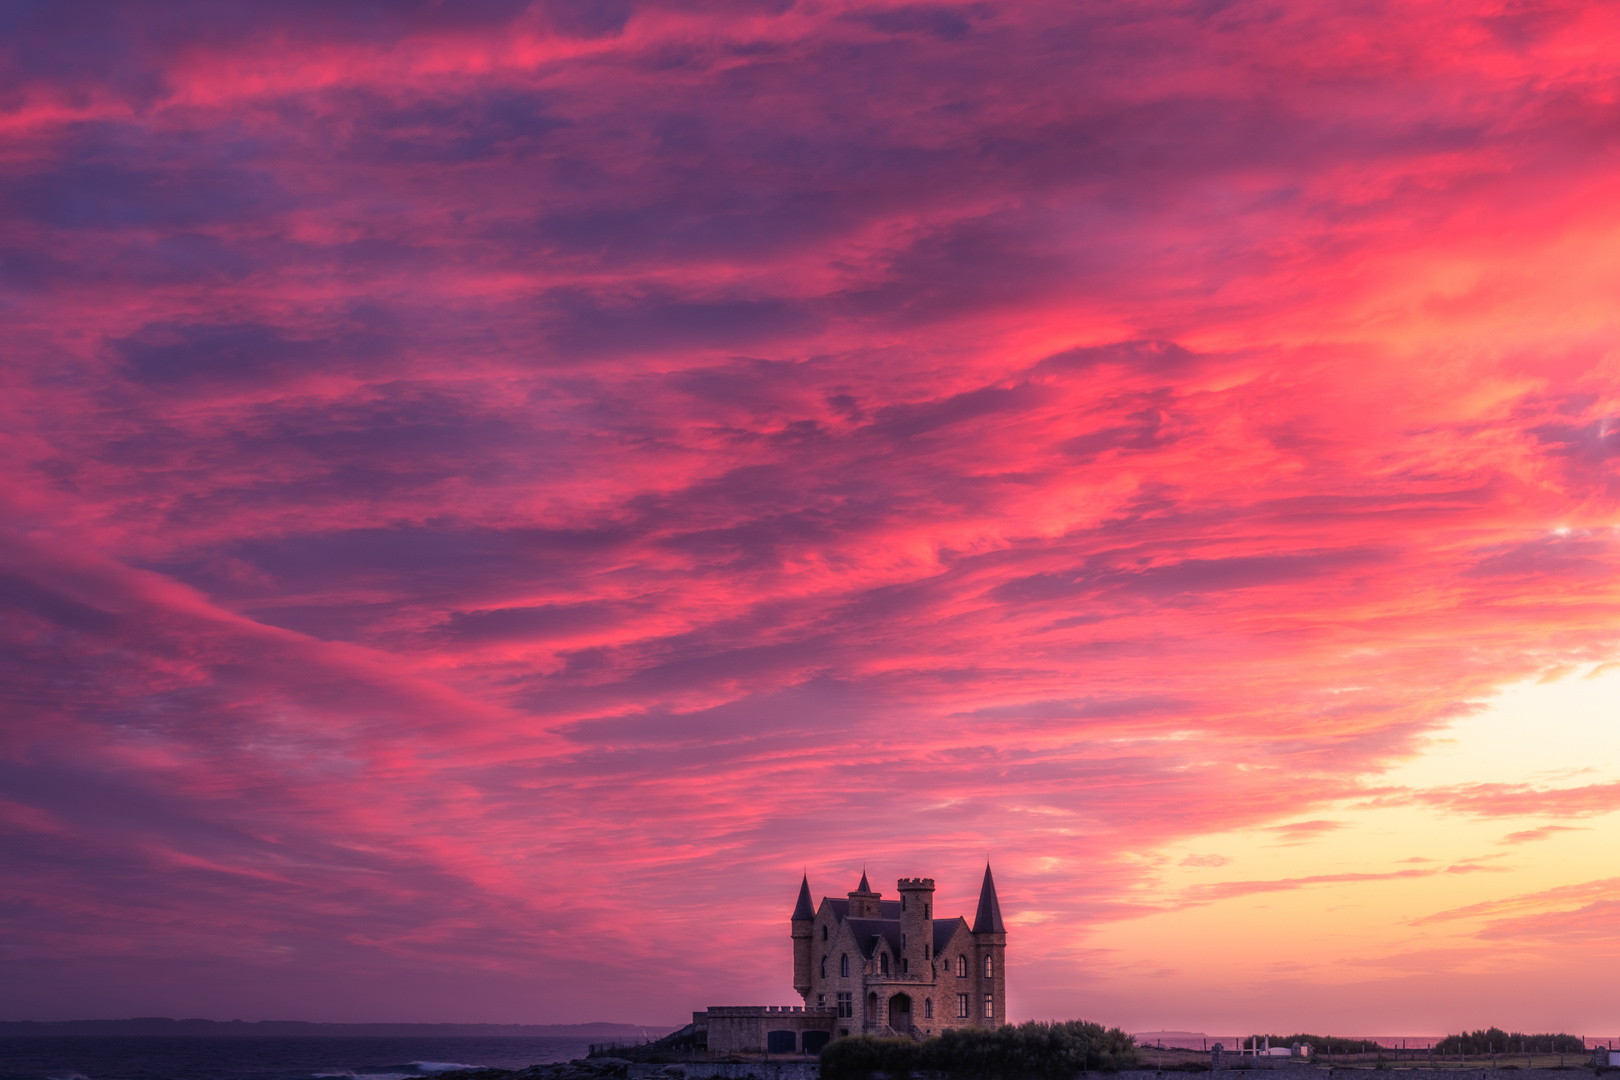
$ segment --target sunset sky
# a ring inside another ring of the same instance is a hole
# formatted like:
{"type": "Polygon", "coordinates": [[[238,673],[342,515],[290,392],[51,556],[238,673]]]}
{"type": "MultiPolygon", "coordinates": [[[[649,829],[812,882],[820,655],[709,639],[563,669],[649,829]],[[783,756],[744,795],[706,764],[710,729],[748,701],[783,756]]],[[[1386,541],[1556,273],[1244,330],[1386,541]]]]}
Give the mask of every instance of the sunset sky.
{"type": "Polygon", "coordinates": [[[7,4],[0,28],[0,1020],[157,1015],[255,1019],[676,1023],[707,1004],[794,1003],[787,918],[803,871],[817,897],[931,875],[941,912],[971,914],[987,858],[1009,926],[1009,1012],[1156,1029],[1441,1034],[1468,1025],[1615,1035],[1620,1025],[1620,5],[1530,0],[1325,4],[1205,0],[912,4],[793,0],[7,4]]]}

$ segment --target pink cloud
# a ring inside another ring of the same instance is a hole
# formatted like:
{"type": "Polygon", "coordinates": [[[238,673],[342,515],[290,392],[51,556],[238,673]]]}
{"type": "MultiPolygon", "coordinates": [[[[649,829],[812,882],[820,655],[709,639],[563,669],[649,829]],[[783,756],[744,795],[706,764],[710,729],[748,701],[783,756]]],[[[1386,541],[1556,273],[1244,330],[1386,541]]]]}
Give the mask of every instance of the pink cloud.
{"type": "MultiPolygon", "coordinates": [[[[1604,660],[1616,645],[1615,460],[1610,193],[1614,13],[1600,8],[1112,8],[478,3],[359,18],[338,10],[107,7],[84,27],[26,14],[7,51],[0,305],[10,361],[0,373],[0,639],[2,831],[16,1013],[226,1011],[339,1019],[670,1019],[711,999],[782,998],[780,909],[800,868],[833,893],[862,863],[933,874],[966,908],[982,856],[994,851],[1008,906],[1058,913],[1028,930],[1028,957],[1078,955],[1073,930],[1147,912],[1137,851],[1234,828],[1331,839],[1330,800],[1400,799],[1467,816],[1583,817],[1615,808],[1615,784],[1563,790],[1480,784],[1418,794],[1379,791],[1365,779],[1497,686],[1560,662],[1604,660]],[[739,951],[714,957],[717,919],[739,951]]],[[[1194,899],[1440,872],[1439,867],[1204,886],[1194,899]]]]}

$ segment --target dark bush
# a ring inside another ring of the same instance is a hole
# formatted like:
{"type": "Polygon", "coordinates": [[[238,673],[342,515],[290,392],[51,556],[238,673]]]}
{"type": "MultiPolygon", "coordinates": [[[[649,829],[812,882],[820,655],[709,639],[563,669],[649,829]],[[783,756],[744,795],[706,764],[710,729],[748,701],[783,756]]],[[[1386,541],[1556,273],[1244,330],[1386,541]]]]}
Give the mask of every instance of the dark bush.
{"type": "Polygon", "coordinates": [[[902,1080],[917,1070],[920,1054],[925,1044],[910,1039],[854,1036],[834,1040],[821,1050],[819,1056],[821,1077],[825,1080],[869,1080],[875,1072],[882,1072],[895,1080],[902,1080]]]}
{"type": "Polygon", "coordinates": [[[861,1036],[834,1040],[820,1054],[822,1080],[867,1080],[879,1071],[896,1080],[921,1072],[962,1080],[1065,1080],[1084,1070],[1111,1072],[1140,1064],[1141,1056],[1133,1038],[1122,1031],[1079,1020],[1052,1024],[1034,1022],[991,1029],[973,1028],[948,1030],[940,1036],[919,1041],[861,1036]]]}
{"type": "Polygon", "coordinates": [[[1480,1055],[1496,1053],[1585,1053],[1582,1038],[1560,1033],[1527,1034],[1518,1032],[1507,1032],[1494,1027],[1448,1036],[1436,1045],[1436,1052],[1442,1054],[1454,1054],[1480,1055]]]}

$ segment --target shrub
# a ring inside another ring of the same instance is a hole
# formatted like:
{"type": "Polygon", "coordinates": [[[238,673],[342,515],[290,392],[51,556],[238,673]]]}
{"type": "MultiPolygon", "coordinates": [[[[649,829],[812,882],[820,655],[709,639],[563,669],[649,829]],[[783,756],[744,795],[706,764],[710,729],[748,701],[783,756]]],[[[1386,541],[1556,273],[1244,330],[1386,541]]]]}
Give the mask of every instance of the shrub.
{"type": "Polygon", "coordinates": [[[1518,1032],[1509,1033],[1494,1027],[1448,1036],[1436,1045],[1436,1053],[1480,1055],[1491,1053],[1585,1053],[1582,1038],[1560,1033],[1527,1034],[1518,1032]]]}
{"type": "Polygon", "coordinates": [[[961,1080],[1065,1080],[1084,1070],[1111,1072],[1140,1064],[1142,1058],[1133,1038],[1119,1029],[1081,1021],[1048,1024],[1035,1022],[992,1029],[973,1028],[948,1030],[937,1037],[919,1041],[858,1036],[835,1040],[821,1051],[821,1080],[868,1080],[878,1071],[896,1080],[900,1080],[919,1071],[961,1080]]]}

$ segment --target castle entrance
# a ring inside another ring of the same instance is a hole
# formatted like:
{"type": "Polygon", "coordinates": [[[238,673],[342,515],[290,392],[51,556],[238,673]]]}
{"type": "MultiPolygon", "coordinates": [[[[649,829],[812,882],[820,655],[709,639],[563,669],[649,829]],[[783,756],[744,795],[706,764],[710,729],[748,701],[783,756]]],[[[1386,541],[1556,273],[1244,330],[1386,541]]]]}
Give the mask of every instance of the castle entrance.
{"type": "Polygon", "coordinates": [[[903,1034],[908,1033],[912,1026],[912,1005],[911,998],[903,992],[890,998],[888,1006],[888,1025],[897,1032],[903,1034]]]}

